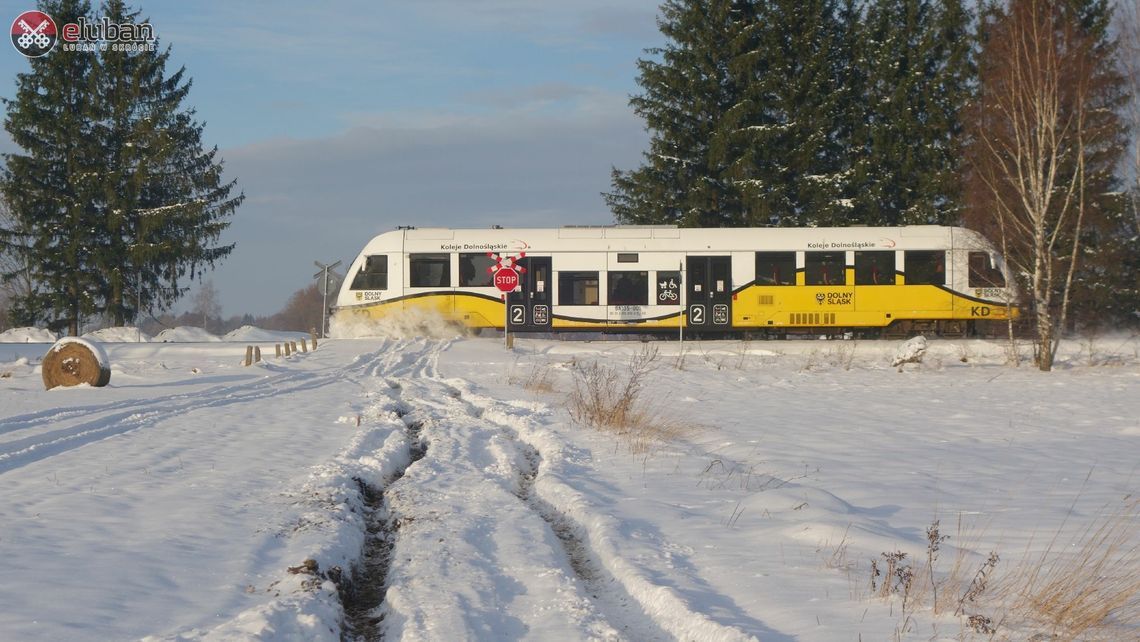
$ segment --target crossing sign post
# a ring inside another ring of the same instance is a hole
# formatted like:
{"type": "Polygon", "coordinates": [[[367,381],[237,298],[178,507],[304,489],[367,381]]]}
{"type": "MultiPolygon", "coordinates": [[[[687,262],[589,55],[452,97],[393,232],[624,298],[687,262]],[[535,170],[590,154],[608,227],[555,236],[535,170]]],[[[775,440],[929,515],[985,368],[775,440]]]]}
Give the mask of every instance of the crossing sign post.
{"type": "Polygon", "coordinates": [[[331,271],[341,264],[340,259],[334,263],[326,265],[314,260],[314,265],[321,270],[314,275],[314,278],[322,278],[320,289],[322,296],[322,318],[320,335],[323,340],[327,335],[327,318],[328,308],[327,301],[330,284],[331,271]]]}
{"type": "Polygon", "coordinates": [[[521,252],[516,256],[512,255],[504,256],[490,251],[487,256],[495,261],[495,265],[487,268],[488,273],[492,274],[494,286],[502,293],[502,299],[504,303],[504,336],[506,345],[509,350],[513,347],[513,336],[510,332],[510,327],[512,320],[512,307],[517,309],[519,316],[516,323],[523,326],[525,319],[525,305],[513,305],[509,299],[509,293],[519,291],[521,283],[521,274],[525,274],[527,269],[519,264],[519,261],[525,257],[525,252],[521,252]]]}

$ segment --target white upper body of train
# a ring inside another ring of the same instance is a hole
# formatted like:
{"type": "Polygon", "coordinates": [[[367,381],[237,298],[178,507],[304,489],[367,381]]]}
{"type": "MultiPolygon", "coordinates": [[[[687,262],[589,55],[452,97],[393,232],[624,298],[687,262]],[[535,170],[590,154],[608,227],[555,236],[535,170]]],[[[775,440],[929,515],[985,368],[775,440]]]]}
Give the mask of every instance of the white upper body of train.
{"type": "Polygon", "coordinates": [[[692,326],[713,330],[807,326],[885,326],[899,320],[954,320],[997,319],[1016,315],[1016,293],[1006,266],[992,244],[976,232],[958,227],[934,226],[821,228],[680,228],[672,226],[586,226],[580,227],[499,229],[405,228],[381,234],[369,241],[350,266],[336,301],[337,313],[383,316],[395,308],[424,307],[474,327],[501,327],[505,324],[531,330],[639,324],[648,327],[692,326]],[[504,296],[494,281],[502,268],[515,268],[519,286],[504,296]]]}

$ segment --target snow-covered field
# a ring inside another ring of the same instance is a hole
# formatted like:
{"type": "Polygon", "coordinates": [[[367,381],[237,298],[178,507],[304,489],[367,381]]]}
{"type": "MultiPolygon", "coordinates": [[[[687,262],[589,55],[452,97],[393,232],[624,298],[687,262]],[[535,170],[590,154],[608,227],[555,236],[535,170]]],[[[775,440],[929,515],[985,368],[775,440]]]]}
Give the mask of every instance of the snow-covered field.
{"type": "MultiPolygon", "coordinates": [[[[1001,342],[931,340],[922,363],[891,367],[899,342],[593,342],[520,339],[509,352],[498,339],[345,339],[322,342],[316,351],[242,368],[242,343],[105,343],[113,371],[109,387],[43,390],[37,365],[48,344],[0,343],[0,639],[43,640],[359,639],[892,640],[1029,639],[1036,633],[1059,633],[1058,639],[1135,639],[1139,636],[1140,338],[1122,337],[1067,343],[1055,373],[1008,367],[1001,342]],[[630,363],[642,363],[634,430],[594,429],[572,419],[567,401],[592,372],[605,393],[628,382],[630,363]],[[1075,632],[1105,604],[1114,606],[1095,628],[1075,632]]],[[[273,341],[248,329],[241,341],[273,341]]]]}

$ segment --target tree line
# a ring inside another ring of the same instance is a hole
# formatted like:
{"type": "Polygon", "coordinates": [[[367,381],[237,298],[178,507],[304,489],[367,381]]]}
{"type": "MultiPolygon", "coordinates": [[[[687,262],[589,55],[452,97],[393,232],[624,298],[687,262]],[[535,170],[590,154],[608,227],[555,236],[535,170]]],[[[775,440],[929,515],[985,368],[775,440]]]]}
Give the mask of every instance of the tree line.
{"type": "Polygon", "coordinates": [[[1134,7],[1122,6],[1114,28],[1117,5],[1109,0],[985,0],[975,3],[952,0],[666,0],[657,21],[666,42],[637,61],[639,92],[629,102],[652,136],[638,168],[612,170],[611,191],[602,194],[618,223],[723,226],[965,225],[981,231],[1002,248],[1026,292],[1038,334],[1038,364],[1049,369],[1061,329],[1076,322],[1107,325],[1140,321],[1140,182],[1140,146],[1132,164],[1125,159],[1140,127],[1136,114],[1138,31],[1134,7]]]}
{"type": "MultiPolygon", "coordinates": [[[[0,275],[10,287],[9,322],[18,325],[41,325],[75,335],[83,318],[103,316],[117,326],[143,312],[166,309],[189,290],[189,283],[230,253],[234,247],[219,240],[245,195],[235,192],[236,181],[222,179],[223,164],[215,149],[203,144],[203,126],[185,104],[192,82],[183,68],[168,73],[169,47],[152,49],[97,48],[93,51],[55,51],[29,60],[30,70],[17,76],[15,98],[5,100],[5,128],[21,151],[4,155],[0,192],[8,211],[0,220],[0,252],[6,256],[0,275]]],[[[92,17],[88,0],[42,0],[38,7],[61,25],[92,17]]],[[[120,0],[107,0],[100,5],[100,14],[114,24],[143,24],[141,14],[120,0]]]]}
{"type": "Polygon", "coordinates": [[[254,315],[247,313],[223,317],[218,295],[211,280],[207,279],[190,297],[188,310],[178,315],[167,312],[146,318],[138,325],[142,331],[153,336],[169,328],[184,326],[200,327],[209,332],[220,336],[246,325],[268,330],[306,332],[321,328],[323,297],[317,284],[311,284],[294,292],[279,311],[269,315],[254,315]]]}

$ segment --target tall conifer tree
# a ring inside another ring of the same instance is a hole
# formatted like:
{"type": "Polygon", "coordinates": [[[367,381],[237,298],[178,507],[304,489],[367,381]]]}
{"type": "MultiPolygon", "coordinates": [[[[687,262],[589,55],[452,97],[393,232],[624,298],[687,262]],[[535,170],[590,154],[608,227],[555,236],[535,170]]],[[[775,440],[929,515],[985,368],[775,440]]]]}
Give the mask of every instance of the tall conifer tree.
{"type": "Polygon", "coordinates": [[[972,73],[971,15],[958,0],[880,0],[868,3],[859,38],[859,56],[852,62],[863,69],[865,82],[858,100],[850,104],[852,121],[850,142],[852,222],[874,225],[952,223],[960,216],[958,165],[961,143],[961,112],[967,102],[972,73]]]}
{"type": "Polygon", "coordinates": [[[732,224],[744,212],[739,191],[732,185],[722,142],[725,114],[741,100],[741,90],[729,70],[729,58],[738,31],[742,28],[749,3],[726,0],[667,0],[662,6],[658,24],[669,43],[646,52],[658,58],[638,60],[639,83],[644,93],[631,99],[630,104],[653,134],[643,166],[631,171],[613,170],[613,192],[603,195],[618,221],[625,223],[674,223],[687,226],[718,226],[732,224]]]}
{"type": "Polygon", "coordinates": [[[640,61],[642,93],[630,102],[654,135],[644,165],[632,171],[614,171],[612,192],[604,196],[620,222],[678,222],[691,225],[815,225],[928,223],[952,221],[958,214],[957,162],[961,130],[959,114],[967,97],[972,70],[970,16],[961,0],[875,0],[764,0],[671,0],[663,6],[659,25],[670,44],[653,52],[660,60],[640,61]]]}
{"type": "Polygon", "coordinates": [[[846,179],[841,152],[842,112],[849,90],[840,83],[846,63],[846,33],[839,20],[839,7],[834,0],[772,0],[751,3],[749,19],[741,31],[739,53],[733,56],[731,64],[735,81],[742,88],[743,100],[732,109],[726,122],[733,145],[734,184],[741,192],[749,211],[731,224],[829,225],[843,220],[845,208],[844,196],[846,179]]]}
{"type": "MultiPolygon", "coordinates": [[[[216,148],[205,149],[202,140],[203,127],[183,104],[191,86],[182,69],[167,77],[165,67],[170,50],[119,51],[109,46],[97,52],[59,50],[31,60],[32,72],[18,75],[16,99],[6,102],[8,112],[5,126],[24,153],[8,154],[0,188],[10,203],[15,224],[0,235],[34,266],[38,289],[18,303],[22,323],[45,322],[75,334],[83,317],[101,312],[120,324],[144,308],[167,307],[188,290],[186,281],[229,254],[233,246],[217,242],[244,196],[232,194],[234,181],[224,182],[216,148]]],[[[61,25],[91,15],[86,0],[50,0],[41,7],[61,25]]],[[[121,0],[108,0],[100,11],[112,23],[138,22],[139,12],[130,10],[121,0]]]]}
{"type": "MultiPolygon", "coordinates": [[[[101,135],[110,173],[105,184],[108,238],[101,257],[110,284],[106,293],[106,311],[117,324],[136,313],[135,306],[166,308],[189,290],[185,277],[196,278],[204,266],[212,266],[231,252],[234,245],[216,245],[231,216],[245,196],[231,196],[236,181],[222,182],[222,164],[215,149],[202,148],[203,125],[194,120],[194,111],[182,105],[192,86],[182,67],[167,77],[166,66],[171,50],[156,47],[155,51],[103,52],[96,68],[96,94],[100,112],[101,135]]],[[[113,23],[139,22],[140,11],[131,11],[122,0],[110,0],[103,5],[103,12],[113,23]]]]}
{"type": "MultiPolygon", "coordinates": [[[[33,269],[38,288],[16,303],[17,324],[45,323],[51,328],[76,334],[80,319],[97,311],[105,279],[96,268],[93,250],[98,244],[102,225],[99,192],[104,170],[94,133],[93,105],[91,99],[93,58],[89,55],[69,55],[56,51],[30,61],[31,71],[17,75],[16,98],[4,101],[8,111],[4,126],[22,152],[7,154],[0,187],[11,209],[15,228],[2,232],[9,244],[33,269]]],[[[90,5],[84,0],[51,0],[41,3],[41,8],[61,25],[89,14],[90,5]]]]}
{"type": "Polygon", "coordinates": [[[1062,0],[1068,6],[1079,29],[1094,41],[1092,57],[1099,62],[1089,81],[1092,90],[1086,125],[1093,135],[1085,137],[1085,188],[1082,203],[1085,213],[1081,255],[1077,265],[1072,301],[1074,324],[1114,326],[1120,322],[1136,326],[1140,319],[1140,221],[1129,205],[1127,195],[1121,193],[1122,180],[1118,173],[1127,150],[1126,126],[1121,115],[1131,97],[1128,84],[1117,59],[1121,52],[1119,31],[1112,28],[1115,5],[1107,0],[1062,0]]]}

